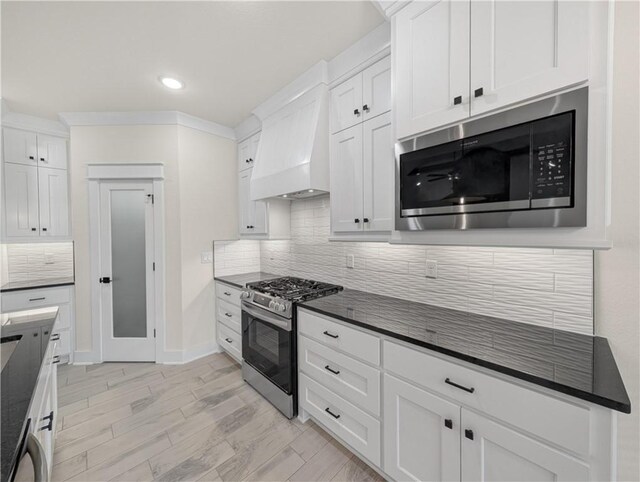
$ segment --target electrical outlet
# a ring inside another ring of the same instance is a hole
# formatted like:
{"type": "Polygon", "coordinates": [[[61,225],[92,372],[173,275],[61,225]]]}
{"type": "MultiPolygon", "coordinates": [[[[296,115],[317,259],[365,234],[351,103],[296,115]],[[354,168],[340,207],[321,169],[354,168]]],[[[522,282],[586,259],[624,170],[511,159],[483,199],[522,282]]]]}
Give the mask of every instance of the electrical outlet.
{"type": "Polygon", "coordinates": [[[206,252],[201,252],[201,263],[204,264],[209,264],[213,262],[213,252],[211,251],[204,251],[206,252]]]}
{"type": "Polygon", "coordinates": [[[426,260],[426,277],[431,278],[437,278],[437,261],[433,260],[426,260]]]}
{"type": "Polygon", "coordinates": [[[346,256],[346,264],[347,268],[354,268],[354,263],[355,265],[354,259],[354,255],[350,254],[346,256]]]}

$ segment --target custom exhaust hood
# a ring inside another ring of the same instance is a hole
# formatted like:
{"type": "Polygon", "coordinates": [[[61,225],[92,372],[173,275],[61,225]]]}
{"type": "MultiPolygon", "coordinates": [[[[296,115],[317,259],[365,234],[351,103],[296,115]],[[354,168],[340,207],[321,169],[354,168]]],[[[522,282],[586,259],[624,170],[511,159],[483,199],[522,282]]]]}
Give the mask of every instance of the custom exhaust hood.
{"type": "Polygon", "coordinates": [[[262,122],[262,131],[250,183],[250,196],[252,200],[258,200],[272,198],[305,198],[328,192],[329,188],[329,170],[328,87],[326,81],[326,62],[318,64],[302,76],[301,80],[289,86],[253,112],[262,122]],[[306,85],[304,89],[300,87],[302,80],[306,85]],[[297,91],[292,97],[292,90],[297,91]]]}

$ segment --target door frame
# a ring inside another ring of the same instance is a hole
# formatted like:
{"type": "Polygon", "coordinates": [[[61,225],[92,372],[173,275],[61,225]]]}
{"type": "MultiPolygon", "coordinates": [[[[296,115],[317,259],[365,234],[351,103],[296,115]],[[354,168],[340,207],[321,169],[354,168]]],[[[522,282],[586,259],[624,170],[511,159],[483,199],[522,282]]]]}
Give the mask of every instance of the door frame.
{"type": "Polygon", "coordinates": [[[154,246],[156,268],[153,272],[154,280],[154,308],[156,336],[155,341],[155,363],[171,361],[166,349],[165,276],[164,184],[164,167],[162,163],[142,164],[136,163],[124,164],[111,163],[113,164],[87,164],[87,174],[89,193],[89,214],[91,313],[92,347],[90,352],[76,352],[76,362],[99,363],[103,362],[101,287],[99,282],[100,272],[100,187],[102,182],[135,181],[151,181],[153,190],[154,202],[153,216],[154,246]]]}

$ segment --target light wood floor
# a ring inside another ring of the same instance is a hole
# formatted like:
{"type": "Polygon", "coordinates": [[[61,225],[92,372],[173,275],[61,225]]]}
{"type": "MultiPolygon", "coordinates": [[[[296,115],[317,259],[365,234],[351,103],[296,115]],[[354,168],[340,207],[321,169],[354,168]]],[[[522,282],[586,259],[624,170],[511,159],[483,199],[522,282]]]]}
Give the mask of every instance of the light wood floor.
{"type": "Polygon", "coordinates": [[[251,480],[258,481],[301,481],[324,480],[359,481],[382,480],[379,475],[313,423],[302,424],[296,420],[290,422],[242,380],[240,369],[227,355],[216,354],[185,365],[175,366],[133,363],[114,363],[84,366],[61,366],[58,371],[59,415],[53,473],[53,480],[94,481],[176,481],[180,480],[227,481],[251,480]]]}

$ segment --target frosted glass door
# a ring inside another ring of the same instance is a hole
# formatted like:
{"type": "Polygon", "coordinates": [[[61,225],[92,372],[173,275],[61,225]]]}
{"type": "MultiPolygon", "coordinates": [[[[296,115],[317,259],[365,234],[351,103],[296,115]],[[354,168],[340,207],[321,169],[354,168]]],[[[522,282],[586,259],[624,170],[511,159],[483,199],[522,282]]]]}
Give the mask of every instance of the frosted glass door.
{"type": "Polygon", "coordinates": [[[112,270],[113,334],[114,338],[131,337],[147,337],[146,305],[145,219],[145,205],[146,199],[144,191],[138,190],[121,190],[111,192],[111,232],[112,270]]]}
{"type": "Polygon", "coordinates": [[[132,182],[102,183],[100,197],[100,271],[103,347],[103,361],[155,361],[154,315],[153,192],[151,183],[132,182]]]}

